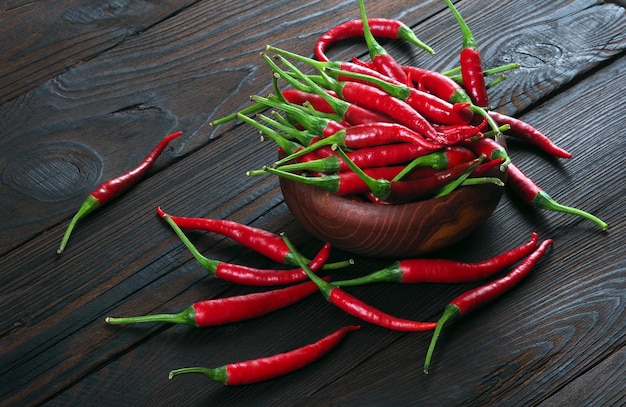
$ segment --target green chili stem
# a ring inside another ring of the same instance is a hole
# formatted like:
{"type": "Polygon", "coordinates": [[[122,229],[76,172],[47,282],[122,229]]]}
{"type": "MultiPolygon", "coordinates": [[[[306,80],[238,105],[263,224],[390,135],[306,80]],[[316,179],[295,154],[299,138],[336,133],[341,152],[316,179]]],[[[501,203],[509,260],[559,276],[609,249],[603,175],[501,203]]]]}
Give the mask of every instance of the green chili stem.
{"type": "Polygon", "coordinates": [[[477,44],[475,39],[471,31],[466,23],[458,11],[455,7],[451,0],[445,0],[445,1],[455,18],[461,30],[462,35],[463,39],[463,48],[477,49],[477,44]]]}
{"type": "Polygon", "coordinates": [[[453,304],[448,304],[445,309],[441,317],[438,321],[431,340],[425,359],[424,366],[424,373],[428,374],[428,371],[436,343],[444,325],[453,321],[461,316],[461,311],[459,307],[453,304]]]}
{"type": "Polygon", "coordinates": [[[476,177],[474,178],[466,178],[461,184],[461,186],[467,186],[487,184],[493,184],[497,186],[503,187],[505,185],[503,181],[500,179],[496,177],[476,177]]]}
{"type": "Polygon", "coordinates": [[[238,118],[243,121],[258,129],[261,133],[265,135],[271,139],[287,154],[291,154],[297,151],[302,146],[290,140],[289,140],[274,130],[257,122],[254,120],[242,114],[238,114],[238,118]]]}
{"type": "Polygon", "coordinates": [[[81,206],[70,222],[70,223],[65,232],[60,245],[56,253],[61,254],[65,248],[72,232],[78,222],[90,213],[97,209],[99,206],[99,200],[91,195],[89,195],[86,199],[81,205],[81,206]]]}
{"type": "Polygon", "coordinates": [[[171,218],[168,214],[164,214],[162,217],[171,227],[179,238],[192,254],[197,261],[208,271],[213,274],[215,273],[220,262],[216,260],[210,259],[202,255],[195,246],[188,238],[182,230],[171,218]]]}
{"type": "Polygon", "coordinates": [[[560,204],[552,198],[544,191],[540,191],[535,197],[532,202],[533,206],[548,210],[561,212],[578,216],[591,221],[595,223],[604,230],[608,230],[608,224],[595,216],[580,209],[560,204]]]}
{"type": "Polygon", "coordinates": [[[403,178],[415,168],[419,166],[427,166],[436,169],[443,169],[447,166],[448,162],[447,157],[445,151],[435,151],[435,152],[427,154],[423,156],[415,158],[415,159],[405,166],[405,168],[392,179],[392,183],[400,180],[403,178]]]}
{"type": "Polygon", "coordinates": [[[391,194],[391,182],[384,179],[375,179],[368,175],[351,160],[341,148],[341,147],[335,144],[333,147],[338,154],[346,164],[370,189],[374,196],[380,199],[385,199],[391,194]]]}
{"type": "Polygon", "coordinates": [[[259,103],[253,105],[243,109],[238,112],[233,113],[223,117],[210,122],[209,125],[211,126],[215,126],[231,121],[235,119],[239,113],[247,115],[255,113],[260,111],[266,108],[266,106],[259,103]]]}
{"type": "Polygon", "coordinates": [[[446,195],[453,191],[463,183],[476,168],[486,157],[482,154],[471,167],[464,173],[461,176],[445,185],[444,185],[434,197],[435,198],[441,197],[446,195]]]}
{"type": "Polygon", "coordinates": [[[160,314],[129,317],[109,317],[105,318],[105,322],[111,324],[130,324],[154,322],[159,322],[177,324],[184,324],[193,326],[197,326],[195,318],[195,310],[192,306],[176,314],[160,314]]]}
{"type": "Polygon", "coordinates": [[[352,279],[333,282],[333,285],[338,287],[347,286],[354,286],[382,282],[393,282],[402,283],[402,272],[399,267],[400,263],[396,262],[391,265],[365,276],[352,279]]]}
{"type": "Polygon", "coordinates": [[[226,366],[211,369],[210,368],[196,367],[184,368],[173,370],[169,373],[169,379],[172,379],[175,375],[191,373],[196,373],[201,374],[217,382],[224,384],[228,381],[228,375],[227,371],[226,366]]]}
{"type": "Polygon", "coordinates": [[[295,248],[291,242],[283,232],[281,235],[285,243],[296,260],[298,266],[302,268],[312,282],[313,282],[317,285],[324,297],[328,299],[330,296],[331,291],[336,287],[317,275],[309,268],[305,260],[299,252],[295,248]]]}

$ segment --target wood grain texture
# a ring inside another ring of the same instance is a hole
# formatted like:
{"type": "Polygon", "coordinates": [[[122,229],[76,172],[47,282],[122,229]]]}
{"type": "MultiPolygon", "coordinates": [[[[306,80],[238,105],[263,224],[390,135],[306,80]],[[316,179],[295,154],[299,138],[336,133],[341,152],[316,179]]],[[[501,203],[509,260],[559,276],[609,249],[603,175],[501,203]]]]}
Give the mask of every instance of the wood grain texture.
{"type": "MultiPolygon", "coordinates": [[[[590,1],[530,2],[512,1],[485,8],[484,3],[467,0],[456,2],[485,50],[488,66],[520,59],[524,64],[491,92],[492,102],[511,114],[519,114],[575,156],[570,160],[554,160],[513,139],[508,144],[514,160],[558,201],[593,212],[611,225],[606,234],[580,218],[529,208],[506,194],[489,220],[462,242],[428,255],[476,262],[526,241],[531,231],[556,239],[554,247],[527,280],[505,297],[448,328],[440,340],[429,376],[420,373],[430,334],[396,333],[366,325],[327,357],[292,375],[245,388],[227,388],[193,376],[166,379],[170,369],[194,365],[212,366],[293,349],[355,320],[316,296],[265,318],[206,330],[158,324],[122,327],[106,326],[104,316],[178,311],[198,300],[253,291],[209,277],[154,211],[158,204],[174,215],[226,218],[288,235],[309,256],[322,244],[290,215],[275,177],[246,177],[244,172],[274,161],[275,145],[260,142],[254,130],[237,122],[211,129],[208,121],[247,105],[249,95],[270,92],[270,78],[257,53],[268,43],[310,56],[314,39],[331,25],[357,15],[353,1],[172,2],[158,9],[145,2],[134,5],[151,11],[143,14],[122,2],[109,3],[116,17],[81,25],[62,22],[58,34],[51,27],[73,2],[42,13],[36,3],[9,1],[1,31],[13,26],[12,41],[1,44],[14,57],[0,77],[4,101],[0,106],[0,305],[0,405],[133,405],[502,405],[623,404],[625,293],[623,182],[624,158],[623,84],[626,72],[624,8],[590,1]],[[144,182],[78,227],[63,257],[55,252],[67,222],[92,186],[133,166],[158,139],[171,130],[184,130],[144,182]],[[28,37],[33,21],[41,21],[39,38],[28,37]]],[[[367,2],[371,16],[400,17],[439,52],[434,58],[395,41],[384,45],[403,62],[444,69],[454,66],[459,37],[455,22],[440,1],[407,5],[405,1],[367,2]]],[[[448,300],[473,285],[380,285],[351,288],[350,292],[392,314],[414,319],[435,320],[448,300]]],[[[274,264],[220,236],[190,231],[189,236],[205,256],[262,268],[274,264]]],[[[332,277],[354,277],[385,267],[388,261],[355,256],[356,266],[331,272],[332,277]]],[[[347,41],[329,50],[339,56],[365,55],[361,41],[347,41]]],[[[104,18],[105,3],[81,2],[82,9],[104,18]]],[[[348,252],[333,250],[333,261],[351,257],[348,252]]]]}

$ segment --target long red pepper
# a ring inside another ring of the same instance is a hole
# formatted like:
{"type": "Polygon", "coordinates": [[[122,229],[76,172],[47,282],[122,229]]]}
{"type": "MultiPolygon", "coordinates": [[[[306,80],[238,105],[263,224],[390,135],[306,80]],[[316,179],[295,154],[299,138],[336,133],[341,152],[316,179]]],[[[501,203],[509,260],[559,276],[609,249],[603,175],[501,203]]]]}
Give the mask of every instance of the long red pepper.
{"type": "Polygon", "coordinates": [[[547,239],[542,242],[531,254],[509,273],[505,276],[461,294],[452,300],[446,307],[441,317],[438,322],[428,349],[424,365],[424,372],[428,373],[429,366],[436,343],[443,327],[453,321],[491,302],[512,288],[528,275],[554,241],[551,239],[547,239]]]}
{"type": "Polygon", "coordinates": [[[138,166],[127,172],[119,176],[105,182],[93,191],[82,204],[67,228],[57,251],[58,255],[62,253],[77,222],[100,207],[127,191],[138,182],[148,171],[167,146],[171,140],[181,135],[183,132],[177,132],[166,136],[148,153],[138,166]]]}
{"type": "Polygon", "coordinates": [[[566,213],[582,217],[595,223],[604,230],[608,229],[608,224],[595,216],[580,209],[560,204],[551,197],[540,187],[514,164],[510,163],[507,167],[507,186],[524,202],[537,208],[566,213]]]}
{"type": "Polygon", "coordinates": [[[370,58],[376,70],[393,79],[403,83],[407,83],[407,76],[401,66],[375,39],[370,29],[365,9],[364,0],[359,0],[359,6],[363,27],[363,36],[369,51],[370,58]]]}
{"type": "Polygon", "coordinates": [[[489,114],[494,118],[497,123],[509,125],[510,127],[505,133],[535,146],[547,153],[559,158],[571,158],[572,154],[558,146],[545,135],[531,125],[519,119],[511,117],[495,111],[490,111],[489,114]]]}
{"type": "Polygon", "coordinates": [[[340,288],[314,274],[307,266],[304,259],[300,256],[293,245],[283,233],[283,238],[286,244],[290,249],[299,263],[308,276],[318,287],[320,291],[328,301],[349,314],[367,322],[393,330],[404,331],[421,331],[434,329],[437,323],[433,322],[420,322],[396,317],[386,313],[370,305],[346,292],[340,288]]]}
{"type": "Polygon", "coordinates": [[[199,328],[223,325],[259,317],[289,306],[317,292],[317,286],[313,283],[309,281],[282,288],[229,297],[213,299],[196,302],[178,314],[161,314],[127,317],[108,317],[104,320],[110,324],[130,324],[156,322],[191,325],[199,328]]]}
{"type": "Polygon", "coordinates": [[[474,104],[481,107],[488,107],[488,95],[483,72],[481,56],[474,38],[468,26],[458,11],[450,0],[445,0],[449,8],[457,21],[462,33],[463,39],[463,48],[460,53],[460,58],[461,74],[464,88],[474,104]]]}
{"type": "MultiPolygon", "coordinates": [[[[202,255],[180,228],[171,218],[169,215],[165,214],[163,218],[172,228],[181,240],[190,251],[198,262],[202,265],[204,269],[223,280],[239,284],[255,286],[265,286],[290,284],[302,281],[308,278],[306,274],[301,268],[286,270],[279,269],[277,270],[259,269],[237,264],[233,264],[210,259],[202,255]]],[[[331,246],[329,243],[325,243],[322,248],[309,264],[309,268],[314,271],[320,270],[326,262],[330,256],[331,246]]]]}
{"type": "Polygon", "coordinates": [[[266,357],[228,364],[217,368],[191,367],[172,370],[169,374],[170,380],[174,375],[193,373],[201,374],[216,382],[231,386],[251,384],[264,381],[290,373],[318,360],[334,348],[351,332],[358,330],[361,326],[344,326],[331,334],[311,344],[286,352],[266,357]]]}
{"type": "MultiPolygon", "coordinates": [[[[165,213],[160,207],[157,207],[157,214],[162,217],[168,215],[175,224],[181,228],[189,230],[194,229],[219,234],[230,238],[242,245],[261,254],[266,257],[279,263],[298,266],[297,261],[287,247],[281,237],[271,232],[236,222],[227,220],[204,218],[195,218],[173,216],[165,213]]],[[[324,265],[324,269],[331,269],[336,267],[334,263],[324,265]]],[[[339,261],[336,265],[342,268],[347,263],[339,261]]]]}
{"type": "MultiPolygon", "coordinates": [[[[363,21],[354,19],[347,21],[332,28],[320,36],[316,42],[314,48],[314,53],[316,58],[321,61],[327,61],[331,60],[326,56],[326,50],[332,45],[339,41],[351,38],[362,38],[364,34],[363,21]]],[[[391,39],[399,39],[407,41],[433,54],[433,50],[419,39],[411,29],[399,20],[379,18],[368,18],[369,27],[371,32],[374,37],[391,39]]]]}
{"type": "Polygon", "coordinates": [[[468,283],[483,280],[512,266],[530,254],[535,248],[538,241],[537,233],[532,233],[531,240],[526,243],[506,252],[480,262],[470,263],[456,261],[445,259],[435,259],[413,258],[400,260],[382,269],[365,276],[348,280],[334,281],[333,285],[341,287],[382,282],[392,282],[408,284],[423,283],[468,283]]]}
{"type": "Polygon", "coordinates": [[[347,72],[340,71],[330,67],[327,72],[338,79],[342,76],[355,79],[360,83],[373,86],[383,91],[392,96],[405,102],[428,120],[435,124],[452,125],[468,124],[472,119],[474,114],[472,110],[468,108],[469,103],[456,104],[454,105],[430,93],[398,83],[393,83],[361,73],[347,72]]]}
{"type": "Polygon", "coordinates": [[[409,143],[414,144],[429,151],[439,150],[442,146],[425,139],[422,135],[400,124],[388,123],[371,123],[351,126],[337,132],[331,136],[321,139],[292,155],[286,157],[278,161],[277,164],[283,164],[309,152],[314,151],[323,146],[331,146],[335,144],[339,146],[351,149],[356,149],[390,144],[395,143],[409,143]]]}

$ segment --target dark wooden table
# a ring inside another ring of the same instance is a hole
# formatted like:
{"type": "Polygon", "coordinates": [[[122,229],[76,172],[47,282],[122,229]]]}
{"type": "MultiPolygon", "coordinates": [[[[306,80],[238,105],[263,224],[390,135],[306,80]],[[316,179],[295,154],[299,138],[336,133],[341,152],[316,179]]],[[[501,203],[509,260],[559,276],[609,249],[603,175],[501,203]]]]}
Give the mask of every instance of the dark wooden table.
{"type": "MultiPolygon", "coordinates": [[[[358,322],[316,296],[267,317],[210,329],[166,325],[108,326],[104,317],[180,311],[196,300],[256,291],[210,278],[153,210],[158,204],[175,215],[229,219],[276,232],[286,232],[305,253],[313,254],[321,244],[291,217],[275,177],[246,177],[245,171],[273,162],[275,145],[261,142],[252,127],[237,122],[213,128],[208,122],[248,105],[248,96],[271,92],[270,73],[258,54],[268,43],[310,56],[316,38],[329,27],[358,15],[357,1],[230,1],[124,2],[68,1],[50,3],[4,0],[0,14],[0,322],[0,405],[48,405],[149,406],[172,405],[345,405],[354,406],[421,405],[626,405],[626,262],[624,258],[624,192],[625,150],[626,12],[620,4],[591,1],[458,1],[458,6],[479,41],[487,68],[518,61],[522,68],[507,73],[507,80],[490,91],[491,102],[498,110],[530,122],[575,156],[570,160],[555,160],[520,142],[509,141],[512,159],[559,202],[590,211],[610,224],[608,233],[580,218],[528,207],[506,194],[492,217],[465,241],[428,256],[477,261],[526,242],[532,230],[555,240],[554,246],[527,280],[496,302],[447,328],[439,342],[430,375],[421,372],[430,333],[397,333],[366,324],[324,359],[295,373],[260,384],[230,389],[193,374],[168,380],[169,370],[195,365],[212,366],[286,351],[318,339],[340,326],[358,322]],[[101,182],[129,169],[165,134],[180,130],[185,134],[173,142],[139,186],[78,225],[64,254],[55,254],[63,232],[82,200],[101,182]]],[[[402,62],[444,71],[456,66],[461,34],[444,2],[367,1],[369,17],[400,18],[438,52],[434,58],[404,43],[384,41],[385,48],[402,62]]],[[[378,285],[351,289],[359,297],[395,315],[424,320],[436,320],[449,299],[474,285],[378,285]]],[[[193,232],[188,235],[206,256],[224,261],[271,268],[273,263],[217,235],[193,232]]],[[[362,41],[347,41],[329,51],[335,60],[366,55],[362,41]]],[[[386,265],[390,261],[355,256],[356,266],[342,273],[361,275],[386,265]]],[[[335,250],[332,259],[346,259],[350,254],[335,250]]]]}

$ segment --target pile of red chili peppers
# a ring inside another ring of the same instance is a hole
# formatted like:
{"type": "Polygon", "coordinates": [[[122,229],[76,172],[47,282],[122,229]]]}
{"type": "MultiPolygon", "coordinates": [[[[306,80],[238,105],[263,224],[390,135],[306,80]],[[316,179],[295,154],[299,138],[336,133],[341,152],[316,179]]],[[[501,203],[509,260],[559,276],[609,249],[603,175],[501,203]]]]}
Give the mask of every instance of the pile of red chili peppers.
{"type": "MultiPolygon", "coordinates": [[[[557,157],[570,158],[570,154],[552,143],[547,137],[525,122],[494,111],[489,104],[487,89],[502,79],[486,84],[485,76],[515,67],[507,66],[484,71],[476,41],[450,0],[445,1],[460,25],[463,37],[459,69],[445,73],[399,64],[374,38],[398,39],[408,41],[431,53],[432,49],[418,39],[409,27],[396,20],[366,18],[363,1],[359,0],[361,19],[349,21],[333,28],[320,37],[314,49],[316,60],[273,47],[267,47],[276,57],[262,56],[274,73],[275,93],[268,97],[253,96],[254,106],[216,121],[214,125],[237,118],[255,127],[278,144],[286,157],[249,175],[273,174],[320,187],[341,195],[357,195],[376,204],[396,204],[441,196],[461,187],[483,183],[502,184],[501,177],[492,177],[493,171],[506,172],[508,185],[526,202],[537,207],[580,215],[606,229],[608,225],[591,214],[558,204],[512,163],[501,141],[505,134],[522,139],[557,157]],[[331,61],[324,52],[335,42],[354,37],[364,37],[371,61],[331,61]],[[313,75],[303,73],[293,62],[303,63],[317,72],[313,75]],[[285,81],[290,87],[281,90],[278,81],[285,81]],[[272,110],[271,116],[258,113],[268,108],[272,110]],[[256,121],[246,115],[257,112],[256,121]]],[[[552,244],[551,238],[541,242],[534,232],[529,241],[501,254],[477,263],[469,263],[440,259],[403,259],[366,276],[335,282],[318,274],[330,269],[349,266],[351,261],[328,263],[331,247],[325,243],[313,259],[304,258],[287,237],[231,221],[173,216],[157,208],[158,215],[166,221],[204,269],[216,277],[237,284],[275,287],[268,290],[240,296],[199,301],[177,313],[106,319],[109,324],[160,322],[205,327],[221,325],[258,317],[291,305],[319,291],[328,302],[364,322],[399,331],[434,331],[424,365],[424,372],[428,371],[435,346],[442,328],[453,320],[489,303],[512,288],[528,275],[552,244]],[[344,287],[381,282],[410,283],[480,283],[477,287],[452,299],[438,321],[418,321],[396,317],[372,306],[346,292],[344,287]],[[193,229],[226,236],[276,262],[296,268],[259,269],[212,260],[201,254],[183,231],[193,229]]],[[[313,362],[336,347],[347,334],[360,328],[355,325],[342,327],[315,342],[284,353],[212,368],[196,367],[172,370],[169,377],[185,373],[199,373],[225,385],[239,385],[258,382],[286,374],[313,362]]],[[[111,197],[126,189],[142,175],[176,133],[165,138],[137,169],[106,184],[95,193],[71,224],[60,248],[61,253],[76,221],[103,202],[98,191],[118,189],[104,194],[111,197]]]]}

